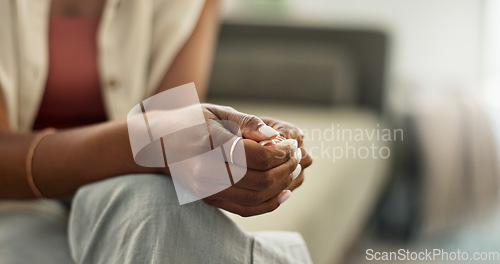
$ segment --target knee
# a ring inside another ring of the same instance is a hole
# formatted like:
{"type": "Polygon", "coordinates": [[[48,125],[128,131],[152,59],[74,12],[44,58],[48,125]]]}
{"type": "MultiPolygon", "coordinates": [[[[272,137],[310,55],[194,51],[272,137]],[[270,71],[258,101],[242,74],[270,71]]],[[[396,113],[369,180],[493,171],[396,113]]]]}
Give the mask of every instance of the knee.
{"type": "Polygon", "coordinates": [[[213,242],[223,233],[232,230],[232,234],[240,235],[243,239],[247,238],[234,223],[217,209],[200,201],[182,205],[178,203],[174,185],[170,177],[159,175],[135,175],[119,177],[88,185],[80,189],[75,196],[70,216],[69,233],[69,240],[72,256],[78,263],[117,263],[116,256],[131,257],[133,261],[119,261],[119,263],[146,263],[145,259],[155,256],[162,260],[175,255],[184,256],[188,259],[194,259],[198,261],[186,261],[192,263],[199,263],[204,260],[195,258],[205,254],[192,254],[192,248],[208,248],[215,246],[213,242]],[[203,232],[208,229],[212,232],[203,232]]]}
{"type": "MultiPolygon", "coordinates": [[[[137,174],[118,177],[87,185],[79,189],[73,200],[70,218],[70,228],[77,227],[81,230],[89,229],[100,230],[107,233],[111,233],[122,228],[132,228],[146,224],[159,230],[163,230],[168,226],[174,226],[178,229],[189,229],[189,223],[203,225],[207,218],[226,220],[222,213],[214,207],[207,205],[202,200],[183,205],[179,204],[172,178],[163,175],[143,174],[137,174]],[[117,225],[119,222],[123,226],[117,225]]],[[[86,236],[89,234],[81,234],[86,236]]]]}
{"type": "Polygon", "coordinates": [[[104,209],[113,209],[114,213],[120,212],[122,208],[127,212],[134,212],[135,214],[148,210],[159,210],[178,205],[178,202],[172,180],[169,176],[149,174],[138,174],[134,175],[128,175],[117,177],[87,185],[79,189],[74,198],[73,203],[73,209],[86,208],[86,211],[94,209],[101,209],[100,212],[104,209]]]}
{"type": "Polygon", "coordinates": [[[180,206],[177,199],[171,178],[163,175],[130,175],[113,178],[87,185],[79,189],[74,198],[70,214],[69,229],[69,241],[73,258],[79,263],[107,263],[94,261],[98,259],[106,259],[106,254],[100,249],[105,247],[112,252],[120,252],[122,248],[133,247],[132,236],[141,241],[147,241],[148,237],[153,235],[155,231],[164,231],[167,225],[175,225],[180,222],[177,215],[180,206]],[[112,243],[118,239],[121,243],[112,243]]]}

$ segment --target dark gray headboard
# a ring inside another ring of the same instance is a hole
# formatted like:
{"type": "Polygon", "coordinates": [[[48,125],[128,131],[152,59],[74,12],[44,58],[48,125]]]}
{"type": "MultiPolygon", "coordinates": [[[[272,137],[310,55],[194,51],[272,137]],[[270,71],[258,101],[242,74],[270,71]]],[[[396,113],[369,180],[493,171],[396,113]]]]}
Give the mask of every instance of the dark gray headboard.
{"type": "Polygon", "coordinates": [[[268,26],[237,24],[223,24],[221,30],[210,85],[209,98],[242,98],[249,99],[289,101],[301,103],[324,104],[357,104],[381,111],[386,63],[387,38],[384,33],[376,31],[349,30],[284,26],[268,26]]]}

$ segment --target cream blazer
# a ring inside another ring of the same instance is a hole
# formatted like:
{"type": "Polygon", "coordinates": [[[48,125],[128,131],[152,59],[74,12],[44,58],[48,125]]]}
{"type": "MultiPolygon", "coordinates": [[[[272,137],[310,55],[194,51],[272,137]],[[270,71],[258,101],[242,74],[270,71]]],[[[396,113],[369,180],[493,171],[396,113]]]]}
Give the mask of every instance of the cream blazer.
{"type": "MultiPolygon", "coordinates": [[[[192,32],[198,20],[205,0],[107,0],[102,15],[97,35],[98,65],[103,99],[108,118],[115,119],[124,117],[132,107],[153,93],[160,84],[169,66],[192,32]]],[[[0,92],[3,94],[11,128],[15,131],[30,131],[39,109],[45,86],[48,69],[48,24],[51,0],[0,0],[0,92]]]]}

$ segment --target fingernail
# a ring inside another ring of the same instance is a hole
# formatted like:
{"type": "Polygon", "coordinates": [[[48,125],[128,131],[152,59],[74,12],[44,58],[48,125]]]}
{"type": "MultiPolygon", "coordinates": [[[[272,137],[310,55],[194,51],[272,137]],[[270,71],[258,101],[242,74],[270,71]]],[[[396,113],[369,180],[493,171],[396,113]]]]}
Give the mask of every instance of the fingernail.
{"type": "Polygon", "coordinates": [[[302,157],[302,152],[300,148],[299,147],[296,153],[296,157],[299,162],[301,161],[302,157]]]}
{"type": "Polygon", "coordinates": [[[265,141],[260,141],[259,144],[261,144],[263,146],[269,145],[275,143],[274,140],[263,140],[265,141]]]}
{"type": "Polygon", "coordinates": [[[292,178],[294,179],[298,177],[301,171],[301,169],[302,169],[300,164],[298,164],[296,168],[292,173],[292,178]]]}
{"type": "Polygon", "coordinates": [[[294,139],[292,143],[292,148],[295,150],[299,149],[298,148],[298,141],[294,139]]]}
{"type": "Polygon", "coordinates": [[[290,190],[286,190],[279,198],[279,203],[282,204],[287,200],[289,199],[291,195],[291,191],[290,190]]]}
{"type": "Polygon", "coordinates": [[[258,129],[260,133],[261,133],[265,136],[269,138],[273,137],[279,134],[278,132],[271,127],[266,125],[263,125],[258,129]]]}

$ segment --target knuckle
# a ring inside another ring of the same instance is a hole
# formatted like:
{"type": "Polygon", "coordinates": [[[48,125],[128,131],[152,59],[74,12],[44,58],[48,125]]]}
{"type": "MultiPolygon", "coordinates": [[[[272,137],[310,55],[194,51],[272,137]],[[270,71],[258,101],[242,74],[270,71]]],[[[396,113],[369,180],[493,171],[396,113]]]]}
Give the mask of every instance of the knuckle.
{"type": "Polygon", "coordinates": [[[296,179],[297,185],[298,186],[302,185],[305,180],[305,177],[301,176],[303,177],[298,177],[300,178],[296,179]]]}
{"type": "Polygon", "coordinates": [[[283,190],[290,185],[293,181],[293,179],[291,175],[288,177],[286,177],[285,181],[284,179],[281,185],[281,189],[283,189],[283,190]]]}
{"type": "Polygon", "coordinates": [[[265,172],[263,172],[258,178],[257,187],[263,190],[266,190],[270,188],[274,183],[273,174],[267,171],[265,172]]]}
{"type": "Polygon", "coordinates": [[[223,105],[222,110],[228,113],[233,113],[237,112],[233,107],[229,106],[224,106],[223,105]]]}
{"type": "Polygon", "coordinates": [[[249,205],[257,205],[261,203],[261,200],[259,195],[255,193],[250,193],[246,195],[245,199],[245,203],[249,205]]]}
{"type": "Polygon", "coordinates": [[[297,140],[302,140],[304,139],[304,135],[301,131],[300,129],[296,128],[294,128],[294,132],[293,130],[294,136],[295,136],[297,140]]]}
{"type": "Polygon", "coordinates": [[[312,166],[313,160],[310,155],[305,155],[307,156],[303,157],[302,162],[304,163],[303,168],[309,167],[311,164],[312,166]]]}
{"type": "Polygon", "coordinates": [[[261,155],[258,155],[257,161],[259,168],[267,170],[271,168],[271,160],[272,156],[269,151],[265,150],[261,155]]]}
{"type": "Polygon", "coordinates": [[[264,122],[261,121],[261,119],[254,115],[245,115],[242,120],[243,124],[249,125],[250,126],[255,125],[255,126],[260,124],[264,122]]]}
{"type": "Polygon", "coordinates": [[[289,168],[289,173],[292,173],[294,170],[295,172],[295,170],[299,164],[298,160],[294,159],[290,159],[289,164],[288,170],[289,168]]]}
{"type": "Polygon", "coordinates": [[[294,189],[300,187],[303,183],[305,179],[304,175],[302,174],[294,180],[292,184],[293,184],[294,188],[293,186],[294,189]]]}

